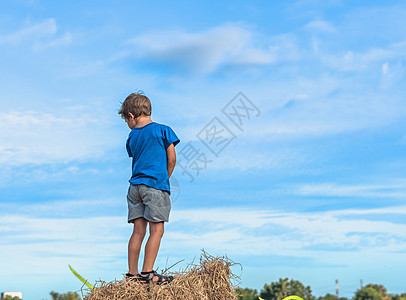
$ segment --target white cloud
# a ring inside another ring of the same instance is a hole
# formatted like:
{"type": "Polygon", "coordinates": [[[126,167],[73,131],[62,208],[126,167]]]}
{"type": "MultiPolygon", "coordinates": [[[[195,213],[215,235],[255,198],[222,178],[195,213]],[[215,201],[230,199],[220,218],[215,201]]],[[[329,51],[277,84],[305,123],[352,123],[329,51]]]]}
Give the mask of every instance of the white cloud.
{"type": "MultiPolygon", "coordinates": [[[[391,222],[393,214],[406,216],[406,206],[373,209],[358,209],[300,213],[228,207],[224,208],[173,210],[166,230],[162,255],[169,253],[176,253],[177,257],[192,253],[198,254],[202,247],[213,253],[226,253],[230,256],[275,255],[298,257],[311,257],[322,262],[334,253],[337,259],[350,253],[354,255],[364,252],[386,255],[406,250],[406,223],[391,222]],[[384,219],[366,218],[378,214],[386,214],[384,219]]],[[[97,265],[101,268],[109,261],[114,261],[126,253],[125,246],[132,227],[126,223],[125,216],[94,217],[88,218],[62,218],[36,217],[30,212],[26,214],[2,214],[0,221],[0,237],[2,245],[2,258],[0,265],[1,269],[18,270],[21,263],[28,274],[38,272],[36,267],[40,266],[44,273],[53,273],[69,259],[74,262],[79,262],[86,266],[97,265]]],[[[78,209],[83,209],[83,204],[71,202],[70,204],[78,209]]]]}
{"type": "Polygon", "coordinates": [[[271,146],[269,149],[259,151],[250,146],[249,142],[253,140],[251,136],[246,136],[245,138],[241,137],[238,138],[239,140],[231,142],[219,155],[219,157],[215,157],[203,144],[196,144],[196,148],[200,149],[203,152],[207,153],[207,159],[214,160],[208,164],[207,168],[214,171],[218,170],[235,169],[241,172],[249,170],[266,170],[272,172],[269,170],[286,170],[297,169],[299,165],[307,163],[314,158],[309,152],[299,147],[294,149],[283,146],[279,146],[275,148],[271,146]]]}
{"type": "Polygon", "coordinates": [[[124,202],[113,199],[100,199],[99,196],[97,200],[75,200],[55,201],[51,201],[44,203],[39,203],[31,204],[28,206],[20,206],[13,203],[0,203],[0,210],[5,214],[13,214],[17,212],[22,215],[32,217],[47,217],[51,216],[54,218],[74,218],[82,216],[84,212],[88,217],[93,216],[97,216],[107,209],[123,208],[119,206],[120,203],[125,206],[124,202]]]}
{"type": "Polygon", "coordinates": [[[380,87],[386,89],[390,87],[396,83],[401,81],[403,79],[405,71],[403,66],[401,62],[399,62],[395,64],[390,64],[386,61],[382,66],[382,73],[381,78],[380,87]]]}
{"type": "MultiPolygon", "coordinates": [[[[312,81],[308,81],[309,86],[303,89],[304,94],[308,95],[308,99],[302,99],[294,98],[284,101],[279,101],[286,104],[263,112],[263,114],[252,124],[247,125],[247,131],[252,141],[258,141],[260,138],[262,141],[295,140],[307,138],[316,138],[357,131],[358,130],[378,128],[397,121],[402,116],[406,115],[406,107],[401,105],[402,98],[396,96],[388,98],[387,96],[379,93],[372,94],[372,93],[356,96],[353,94],[345,92],[330,96],[328,91],[323,92],[317,91],[312,91],[317,84],[316,80],[312,81]]],[[[323,84],[332,85],[322,78],[318,80],[321,87],[323,84]]],[[[299,89],[292,84],[292,90],[299,89]]],[[[334,92],[334,85],[332,88],[332,92],[334,92]]],[[[340,84],[347,84],[344,81],[340,84]]]]}
{"type": "Polygon", "coordinates": [[[71,44],[73,40],[73,37],[71,33],[70,32],[66,32],[65,34],[60,37],[56,38],[55,39],[48,42],[41,43],[37,41],[38,42],[35,42],[33,46],[33,50],[38,51],[45,50],[43,49],[53,48],[57,47],[64,46],[71,44]]]}
{"type": "Polygon", "coordinates": [[[332,25],[329,22],[317,19],[315,20],[313,20],[304,26],[305,29],[311,31],[309,32],[322,33],[333,33],[337,32],[337,29],[332,25]]]}
{"type": "Polygon", "coordinates": [[[55,35],[57,31],[57,28],[55,19],[49,19],[42,22],[19,30],[12,33],[6,35],[0,36],[0,44],[17,44],[26,40],[31,40],[44,37],[51,37],[55,35]]]}
{"type": "Polygon", "coordinates": [[[357,52],[354,50],[348,50],[344,53],[336,54],[328,53],[324,53],[320,54],[321,62],[334,69],[345,71],[363,71],[370,70],[374,63],[384,63],[390,60],[399,60],[405,58],[406,42],[402,42],[400,43],[394,43],[390,44],[385,47],[372,47],[367,50],[363,52],[357,52]]]}
{"type": "Polygon", "coordinates": [[[400,224],[390,223],[390,215],[386,221],[362,219],[359,215],[364,215],[381,213],[406,215],[406,207],[402,206],[388,209],[336,211],[301,213],[293,213],[236,209],[228,207],[224,209],[205,209],[178,211],[173,212],[172,222],[173,226],[182,224],[187,225],[191,233],[178,230],[168,230],[167,238],[173,247],[183,246],[187,248],[191,247],[195,249],[207,248],[235,255],[284,255],[317,257],[323,251],[338,253],[342,251],[362,251],[372,247],[374,251],[381,251],[389,254],[393,251],[401,251],[406,249],[406,224],[400,224]],[[384,237],[385,243],[380,242],[384,237]],[[202,228],[201,224],[206,224],[202,228]]]}
{"type": "Polygon", "coordinates": [[[22,111],[18,112],[14,111],[0,113],[0,164],[3,166],[17,166],[23,164],[32,164],[37,165],[51,163],[61,163],[79,159],[97,157],[113,146],[111,140],[105,138],[109,131],[107,118],[102,120],[101,113],[97,114],[95,110],[90,114],[83,111],[83,108],[68,107],[64,107],[59,109],[54,109],[50,112],[28,111],[22,111]]]}
{"type": "Polygon", "coordinates": [[[135,46],[134,55],[140,58],[153,60],[158,62],[182,66],[203,72],[212,72],[224,65],[260,65],[273,63],[275,59],[274,50],[270,47],[260,47],[255,44],[255,37],[253,32],[240,26],[232,24],[228,24],[211,28],[201,32],[193,33],[186,32],[182,30],[169,30],[157,32],[153,32],[137,36],[128,42],[135,46]]]}
{"type": "Polygon", "coordinates": [[[32,47],[35,51],[67,45],[72,43],[72,33],[67,32],[63,35],[59,37],[56,37],[57,31],[58,31],[57,26],[55,19],[51,18],[44,21],[18,30],[9,34],[0,36],[0,45],[17,45],[21,43],[27,44],[32,43],[32,47]]]}
{"type": "Polygon", "coordinates": [[[301,195],[318,196],[327,196],[350,197],[375,197],[398,198],[402,198],[406,197],[406,182],[401,182],[394,184],[377,184],[355,185],[341,185],[333,183],[313,184],[309,184],[301,185],[297,187],[293,190],[293,193],[301,195]]]}
{"type": "MultiPolygon", "coordinates": [[[[0,222],[0,232],[2,253],[1,268],[10,270],[10,276],[14,276],[23,268],[26,277],[35,274],[47,275],[65,273],[61,270],[67,270],[67,264],[79,265],[85,268],[90,265],[98,265],[103,269],[100,265],[107,260],[114,261],[117,257],[125,254],[128,225],[123,217],[99,217],[82,219],[38,218],[20,215],[3,215],[0,222]]],[[[121,268],[125,265],[123,260],[121,268]]]]}
{"type": "Polygon", "coordinates": [[[387,74],[389,69],[389,65],[387,61],[386,64],[385,62],[382,66],[382,74],[387,74]]]}

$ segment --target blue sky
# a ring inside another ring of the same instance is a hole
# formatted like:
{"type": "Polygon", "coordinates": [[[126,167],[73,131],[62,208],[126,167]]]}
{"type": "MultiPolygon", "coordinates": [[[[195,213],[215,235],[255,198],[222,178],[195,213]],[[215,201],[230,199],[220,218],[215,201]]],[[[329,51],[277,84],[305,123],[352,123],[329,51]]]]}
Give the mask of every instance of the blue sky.
{"type": "Polygon", "coordinates": [[[91,281],[120,279],[127,272],[126,247],[132,228],[126,222],[126,194],[131,162],[126,155],[125,143],[129,130],[117,113],[120,104],[131,91],[142,90],[152,100],[154,121],[170,125],[182,141],[177,147],[178,161],[186,161],[186,144],[211,161],[198,173],[189,168],[194,181],[177,165],[173,177],[173,208],[156,265],[161,269],[184,258],[187,263],[199,256],[202,248],[214,255],[225,255],[242,265],[241,286],[260,289],[263,285],[282,277],[293,278],[311,286],[316,296],[335,292],[335,279],[339,280],[341,295],[351,297],[361,283],[381,283],[392,293],[405,292],[403,271],[406,267],[406,178],[404,174],[406,142],[405,64],[406,50],[406,4],[402,1],[228,1],[174,2],[109,1],[67,2],[18,0],[2,2],[0,13],[0,209],[0,291],[13,290],[23,291],[25,299],[49,299],[50,290],[61,292],[80,290],[80,283],[66,267],[70,264],[91,281]],[[235,136],[216,156],[200,140],[213,120],[222,123],[235,136]],[[246,116],[240,129],[222,112],[241,91],[259,111],[246,116]]]}

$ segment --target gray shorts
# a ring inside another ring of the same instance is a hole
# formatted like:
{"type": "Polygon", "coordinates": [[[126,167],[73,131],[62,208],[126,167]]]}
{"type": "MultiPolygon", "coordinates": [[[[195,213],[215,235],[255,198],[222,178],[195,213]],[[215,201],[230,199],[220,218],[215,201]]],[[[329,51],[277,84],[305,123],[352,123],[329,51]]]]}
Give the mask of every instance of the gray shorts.
{"type": "Polygon", "coordinates": [[[143,184],[131,185],[128,190],[127,198],[128,208],[128,223],[132,223],[136,218],[142,217],[151,222],[168,222],[171,207],[171,203],[168,191],[159,190],[152,187],[147,186],[143,184]]]}

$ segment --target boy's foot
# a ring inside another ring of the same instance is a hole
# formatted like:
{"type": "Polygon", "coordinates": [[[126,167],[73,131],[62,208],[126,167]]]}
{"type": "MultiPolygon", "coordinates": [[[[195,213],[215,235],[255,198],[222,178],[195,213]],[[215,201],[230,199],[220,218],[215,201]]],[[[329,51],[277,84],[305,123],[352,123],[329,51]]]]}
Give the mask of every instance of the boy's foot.
{"type": "Polygon", "coordinates": [[[148,282],[152,282],[159,285],[164,284],[170,283],[174,278],[173,276],[167,276],[159,274],[156,271],[152,270],[153,271],[145,272],[141,272],[141,273],[140,277],[147,281],[148,282]]]}

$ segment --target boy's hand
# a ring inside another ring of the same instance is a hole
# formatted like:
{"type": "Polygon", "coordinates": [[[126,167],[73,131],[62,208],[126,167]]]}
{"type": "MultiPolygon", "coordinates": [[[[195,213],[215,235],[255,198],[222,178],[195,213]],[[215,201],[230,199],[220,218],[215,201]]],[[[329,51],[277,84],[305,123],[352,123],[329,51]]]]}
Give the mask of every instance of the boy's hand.
{"type": "Polygon", "coordinates": [[[176,164],[176,154],[174,144],[172,143],[166,150],[167,157],[167,161],[168,177],[170,177],[173,171],[176,164]]]}

